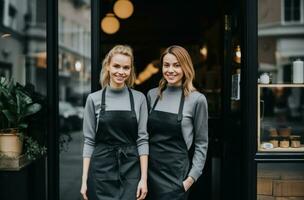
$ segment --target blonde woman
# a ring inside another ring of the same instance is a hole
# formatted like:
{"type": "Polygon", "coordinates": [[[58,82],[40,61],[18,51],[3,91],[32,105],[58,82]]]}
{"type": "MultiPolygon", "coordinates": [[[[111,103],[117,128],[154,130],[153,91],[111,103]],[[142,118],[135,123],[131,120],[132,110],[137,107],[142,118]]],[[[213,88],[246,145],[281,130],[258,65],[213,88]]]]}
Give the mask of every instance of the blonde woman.
{"type": "Polygon", "coordinates": [[[148,96],[148,101],[151,109],[148,119],[149,145],[149,162],[148,179],[149,195],[148,199],[155,200],[183,200],[187,199],[189,187],[198,179],[202,172],[206,159],[206,155],[208,143],[208,119],[207,102],[205,96],[197,91],[192,84],[194,73],[193,65],[190,57],[188,53],[183,47],[177,46],[169,46],[161,56],[162,72],[163,76],[158,87],[149,91],[148,96]],[[193,155],[189,157],[189,150],[193,144],[193,155]]]}
{"type": "Polygon", "coordinates": [[[127,200],[144,199],[147,192],[148,135],[146,130],[147,116],[147,106],[144,94],[129,88],[133,85],[135,78],[132,49],[128,46],[122,45],[117,45],[110,50],[104,59],[100,79],[102,85],[102,89],[89,95],[86,102],[83,127],[84,137],[83,160],[83,170],[81,192],[83,199],[96,200],[127,200]]]}

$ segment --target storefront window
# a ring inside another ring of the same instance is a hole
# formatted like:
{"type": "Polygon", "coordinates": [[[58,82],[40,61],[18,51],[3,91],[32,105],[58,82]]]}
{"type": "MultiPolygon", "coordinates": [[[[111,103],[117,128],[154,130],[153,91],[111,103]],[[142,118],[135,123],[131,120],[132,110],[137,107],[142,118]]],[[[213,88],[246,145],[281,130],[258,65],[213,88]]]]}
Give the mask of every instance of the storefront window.
{"type": "MultiPolygon", "coordinates": [[[[32,181],[28,188],[34,188],[38,190],[30,194],[31,199],[45,199],[46,191],[45,185],[46,179],[46,152],[44,148],[42,156],[36,154],[40,148],[46,147],[47,130],[46,129],[48,120],[46,99],[47,89],[46,34],[46,0],[21,0],[0,0],[0,71],[1,89],[3,89],[3,83],[7,80],[13,81],[15,86],[13,90],[9,90],[11,96],[7,99],[11,100],[9,105],[6,98],[1,95],[0,132],[2,135],[2,130],[8,128],[18,128],[17,133],[23,136],[23,149],[20,156],[14,157],[15,161],[18,165],[13,165],[6,169],[2,168],[5,161],[1,160],[2,165],[0,170],[1,174],[5,174],[5,170],[10,170],[15,172],[8,176],[8,180],[4,185],[9,187],[12,182],[16,181],[11,177],[17,177],[21,173],[27,174],[28,170],[32,172],[30,176],[32,181]],[[40,110],[27,107],[33,103],[40,104],[40,110]],[[24,124],[22,125],[18,119],[23,119],[24,124]],[[29,164],[23,166],[25,159],[29,164]],[[25,119],[23,113],[29,113],[25,119]],[[4,114],[4,110],[12,115],[4,114]],[[28,112],[29,110],[33,111],[33,115],[28,112]],[[13,123],[8,119],[13,118],[13,123]],[[30,161],[32,159],[36,160],[30,161]]],[[[16,196],[20,196],[24,195],[23,190],[18,190],[16,194],[9,194],[9,199],[16,199],[16,196]]],[[[24,181],[29,182],[25,176],[20,182],[24,181]]],[[[6,196],[1,192],[2,197],[6,200],[6,196]]],[[[6,157],[0,156],[0,160],[6,157]]],[[[2,189],[6,191],[7,187],[2,189]]]]}
{"type": "Polygon", "coordinates": [[[46,67],[47,69],[46,60],[46,18],[40,18],[38,22],[36,16],[40,14],[38,12],[46,12],[46,1],[42,0],[40,3],[42,9],[38,10],[35,8],[39,5],[30,2],[32,1],[16,1],[2,0],[0,3],[0,68],[0,77],[12,80],[24,86],[27,84],[27,87],[41,95],[41,98],[45,98],[47,92],[46,87],[46,67]]]}
{"type": "Polygon", "coordinates": [[[304,50],[303,11],[304,11],[303,0],[258,0],[258,66],[257,105],[258,109],[257,116],[257,152],[257,200],[272,199],[304,199],[304,194],[303,190],[304,184],[304,164],[301,162],[294,162],[304,151],[304,70],[303,72],[304,50]],[[259,159],[261,155],[264,159],[259,159]]]}
{"type": "Polygon", "coordinates": [[[303,124],[304,118],[304,78],[303,64],[304,58],[304,38],[303,23],[295,23],[286,24],[285,22],[297,21],[302,22],[302,17],[304,9],[303,0],[258,0],[258,72],[259,70],[258,97],[257,101],[258,107],[258,151],[288,151],[286,152],[304,151],[304,128],[303,124]]]}
{"type": "Polygon", "coordinates": [[[304,84],[260,84],[258,87],[258,102],[261,102],[258,106],[259,110],[258,125],[258,147],[259,151],[273,151],[275,152],[280,151],[291,152],[304,151],[303,139],[304,137],[304,122],[303,124],[304,114],[303,110],[304,84]]]}
{"type": "Polygon", "coordinates": [[[90,1],[68,0],[58,0],[58,29],[59,53],[58,57],[59,77],[59,121],[60,135],[59,139],[60,157],[60,200],[78,199],[79,197],[82,169],[82,129],[83,111],[86,98],[91,89],[91,26],[90,28],[91,21],[90,17],[91,13],[90,1]]]}

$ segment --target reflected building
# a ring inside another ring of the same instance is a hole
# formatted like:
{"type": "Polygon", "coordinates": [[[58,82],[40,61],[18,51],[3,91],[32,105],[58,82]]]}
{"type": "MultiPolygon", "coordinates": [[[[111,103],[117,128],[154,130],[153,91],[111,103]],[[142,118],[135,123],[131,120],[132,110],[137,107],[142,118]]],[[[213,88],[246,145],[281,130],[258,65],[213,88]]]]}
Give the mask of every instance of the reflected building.
{"type": "Polygon", "coordinates": [[[47,93],[44,87],[46,84],[46,12],[46,1],[44,0],[38,1],[34,3],[33,0],[20,1],[14,0],[0,0],[0,32],[1,36],[0,49],[0,74],[9,77],[14,77],[14,80],[23,84],[26,83],[32,83],[40,93],[45,94],[47,93]]]}
{"type": "Polygon", "coordinates": [[[292,62],[299,58],[304,61],[304,0],[258,0],[258,48],[259,72],[269,72],[273,74],[273,83],[286,83],[291,82],[292,68],[292,62]]]}
{"type": "MultiPolygon", "coordinates": [[[[46,0],[25,0],[21,1],[15,0],[0,0],[0,59],[0,75],[8,77],[14,77],[14,80],[23,84],[28,83],[33,84],[40,93],[46,95],[46,54],[46,0]]],[[[73,0],[62,0],[58,9],[59,29],[58,40],[59,38],[59,53],[58,57],[59,65],[59,82],[60,100],[64,101],[73,100],[75,104],[82,105],[84,91],[90,91],[90,84],[91,52],[90,43],[91,39],[90,32],[90,16],[89,1],[73,0]]]]}
{"type": "Polygon", "coordinates": [[[79,106],[83,106],[84,93],[88,93],[91,89],[90,81],[91,67],[91,24],[90,17],[91,13],[90,6],[90,1],[86,0],[59,0],[58,13],[59,11],[58,22],[59,56],[59,97],[60,101],[68,101],[79,106]]]}

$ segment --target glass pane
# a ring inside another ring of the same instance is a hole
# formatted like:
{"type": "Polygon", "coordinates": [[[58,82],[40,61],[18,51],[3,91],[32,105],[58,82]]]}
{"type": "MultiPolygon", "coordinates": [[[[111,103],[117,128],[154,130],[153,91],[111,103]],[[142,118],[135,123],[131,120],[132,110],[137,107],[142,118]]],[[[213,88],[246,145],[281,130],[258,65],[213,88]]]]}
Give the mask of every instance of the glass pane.
{"type": "Polygon", "coordinates": [[[285,8],[285,12],[284,17],[285,15],[285,21],[291,21],[292,20],[291,15],[292,14],[291,9],[287,8],[285,8]]]}
{"type": "Polygon", "coordinates": [[[258,106],[260,110],[258,140],[259,151],[304,151],[304,109],[304,85],[297,85],[260,85],[258,88],[259,99],[260,105],[258,106]]]}
{"type": "MultiPolygon", "coordinates": [[[[7,90],[9,95],[13,95],[8,98],[4,95],[0,94],[0,134],[3,129],[12,128],[17,128],[17,132],[21,133],[24,137],[23,144],[24,148],[21,152],[21,156],[16,159],[36,159],[29,165],[24,167],[24,175],[28,177],[28,171],[31,170],[31,184],[28,188],[35,189],[35,193],[30,193],[30,199],[45,199],[46,191],[45,187],[46,177],[46,154],[42,157],[40,156],[45,150],[47,132],[46,128],[48,119],[46,111],[47,78],[46,47],[46,0],[32,1],[4,0],[0,0],[0,82],[1,91],[3,91],[5,79],[14,81],[14,90],[7,90]],[[3,110],[7,110],[11,115],[4,114],[3,110]],[[13,116],[13,121],[8,120],[13,116]],[[35,106],[29,106],[36,102],[35,106]]],[[[18,195],[23,196],[22,192],[12,194],[11,199],[17,199],[13,196],[18,195]]],[[[18,156],[17,150],[13,154],[18,156]]],[[[30,180],[22,179],[27,182],[30,180]]],[[[5,199],[7,197],[0,197],[5,199]]]]}
{"type": "Polygon", "coordinates": [[[285,0],[284,3],[285,1],[284,5],[285,3],[285,8],[290,8],[291,6],[292,1],[291,3],[292,0],[285,0]]]}
{"type": "Polygon", "coordinates": [[[293,0],[293,4],[294,8],[300,8],[300,0],[293,0]]]}
{"type": "Polygon", "coordinates": [[[302,163],[259,163],[257,171],[257,200],[284,199],[292,199],[297,200],[304,199],[304,164],[302,163]]]}
{"type": "Polygon", "coordinates": [[[0,0],[0,21],[2,25],[4,14],[4,0],[0,0]]]}
{"type": "Polygon", "coordinates": [[[300,21],[300,7],[298,7],[294,9],[293,17],[293,21],[300,21]]]}
{"type": "Polygon", "coordinates": [[[91,90],[91,41],[91,26],[90,28],[91,21],[90,17],[91,13],[91,8],[90,1],[86,0],[58,0],[58,9],[59,13],[58,20],[59,53],[58,57],[59,61],[59,114],[60,136],[59,143],[60,147],[60,200],[74,200],[80,198],[80,187],[82,172],[82,128],[83,110],[86,97],[91,90]]]}
{"type": "Polygon", "coordinates": [[[300,4],[298,0],[284,0],[285,5],[280,3],[278,0],[259,0],[259,11],[262,10],[265,12],[258,12],[259,16],[258,27],[258,70],[259,74],[258,81],[258,97],[257,101],[258,105],[258,151],[304,151],[303,147],[304,127],[303,122],[304,116],[302,115],[304,106],[304,85],[303,87],[304,79],[304,38],[302,34],[297,34],[297,30],[303,27],[303,24],[286,24],[278,23],[276,19],[280,19],[282,10],[285,12],[285,21],[292,21],[300,17],[300,12],[298,8],[300,4]],[[272,20],[266,17],[266,10],[272,16],[272,20]],[[281,9],[283,5],[286,7],[281,9]],[[285,136],[284,130],[287,132],[285,136]]]}
{"type": "Polygon", "coordinates": [[[285,0],[284,11],[285,21],[297,22],[300,21],[300,11],[301,9],[300,4],[300,0],[285,0]]]}

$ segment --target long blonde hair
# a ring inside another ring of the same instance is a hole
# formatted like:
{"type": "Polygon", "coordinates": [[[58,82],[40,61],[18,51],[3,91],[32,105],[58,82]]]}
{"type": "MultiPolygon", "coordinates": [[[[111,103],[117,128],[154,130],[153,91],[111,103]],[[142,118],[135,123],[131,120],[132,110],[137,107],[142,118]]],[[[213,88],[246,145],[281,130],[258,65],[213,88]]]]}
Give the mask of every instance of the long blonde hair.
{"type": "Polygon", "coordinates": [[[119,54],[124,55],[130,57],[131,61],[131,70],[130,77],[126,80],[126,84],[128,87],[132,87],[136,78],[135,72],[134,61],[133,51],[131,47],[127,45],[116,45],[108,52],[104,59],[102,63],[102,69],[100,73],[100,83],[102,87],[103,87],[107,86],[110,82],[110,76],[108,71],[107,68],[109,66],[114,55],[119,54]]]}
{"type": "MultiPolygon", "coordinates": [[[[162,54],[160,59],[161,63],[161,66],[163,66],[163,59],[165,55],[170,54],[174,55],[177,59],[181,67],[184,74],[182,81],[182,86],[184,95],[187,96],[193,91],[196,91],[196,89],[193,85],[193,81],[195,76],[195,73],[192,61],[190,56],[186,49],[180,46],[175,45],[168,47],[162,54]]],[[[159,96],[161,96],[163,91],[166,87],[167,83],[166,79],[163,76],[159,83],[158,90],[159,88],[159,96]]]]}

